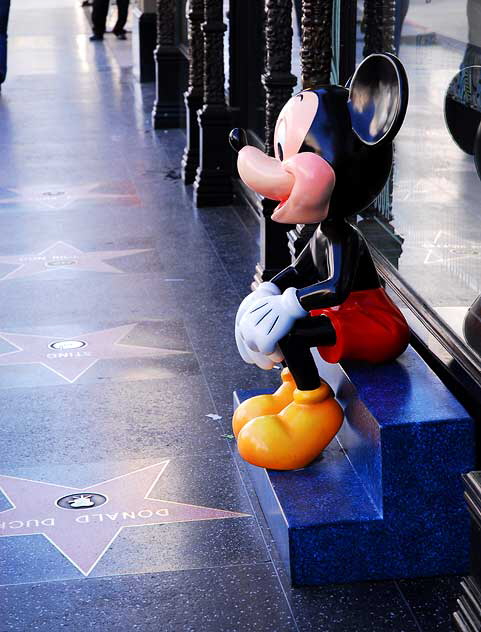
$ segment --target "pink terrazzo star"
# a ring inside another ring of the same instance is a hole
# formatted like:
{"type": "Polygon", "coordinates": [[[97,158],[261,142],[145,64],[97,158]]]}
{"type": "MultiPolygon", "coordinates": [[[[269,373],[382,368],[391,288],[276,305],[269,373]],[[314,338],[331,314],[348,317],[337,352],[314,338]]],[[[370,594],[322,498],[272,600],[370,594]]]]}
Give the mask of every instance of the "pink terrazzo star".
{"type": "Polygon", "coordinates": [[[60,210],[78,202],[91,200],[95,202],[108,201],[113,201],[130,205],[139,205],[140,201],[133,183],[119,181],[111,182],[97,182],[71,186],[64,186],[55,184],[30,186],[15,188],[10,188],[0,191],[0,204],[29,203],[53,210],[60,210]]]}
{"type": "Polygon", "coordinates": [[[0,338],[14,346],[16,350],[0,354],[0,366],[32,364],[41,364],[68,382],[73,383],[100,359],[147,358],[164,357],[170,355],[182,355],[192,353],[188,351],[126,344],[120,344],[122,340],[136,327],[137,323],[107,329],[83,334],[69,338],[50,336],[0,332],[0,338]]]}
{"type": "Polygon", "coordinates": [[[14,507],[0,512],[0,537],[42,534],[85,576],[89,575],[123,528],[148,526],[170,523],[249,517],[246,514],[151,498],[150,493],[170,461],[165,461],[83,488],[76,488],[9,476],[0,475],[0,489],[14,507]]]}
{"type": "Polygon", "coordinates": [[[0,256],[0,264],[6,264],[18,266],[13,270],[0,278],[0,281],[30,277],[44,273],[52,273],[59,269],[69,269],[88,272],[104,272],[118,274],[122,274],[122,271],[106,262],[107,260],[124,257],[146,252],[151,249],[136,249],[112,251],[82,251],[72,245],[59,241],[38,253],[32,254],[0,256]]]}

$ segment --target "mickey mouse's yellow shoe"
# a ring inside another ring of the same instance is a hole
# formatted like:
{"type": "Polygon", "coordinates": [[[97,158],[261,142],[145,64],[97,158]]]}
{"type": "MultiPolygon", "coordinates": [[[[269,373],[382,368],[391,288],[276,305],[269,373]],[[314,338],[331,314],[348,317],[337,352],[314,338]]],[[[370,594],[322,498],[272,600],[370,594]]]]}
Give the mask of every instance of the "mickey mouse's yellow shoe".
{"type": "Polygon", "coordinates": [[[284,368],[281,373],[281,377],[282,383],[275,393],[269,394],[259,395],[246,400],[239,405],[234,414],[232,424],[234,435],[237,437],[243,426],[255,417],[272,414],[276,414],[283,410],[292,401],[294,391],[296,387],[295,381],[288,368],[284,368]]]}
{"type": "Polygon", "coordinates": [[[327,384],[323,384],[317,389],[305,392],[295,389],[292,402],[278,414],[271,414],[257,417],[245,424],[238,434],[238,448],[242,457],[251,464],[267,468],[281,470],[292,470],[306,466],[317,457],[330,442],[341,427],[343,419],[343,410],[333,397],[331,389],[327,384]]]}

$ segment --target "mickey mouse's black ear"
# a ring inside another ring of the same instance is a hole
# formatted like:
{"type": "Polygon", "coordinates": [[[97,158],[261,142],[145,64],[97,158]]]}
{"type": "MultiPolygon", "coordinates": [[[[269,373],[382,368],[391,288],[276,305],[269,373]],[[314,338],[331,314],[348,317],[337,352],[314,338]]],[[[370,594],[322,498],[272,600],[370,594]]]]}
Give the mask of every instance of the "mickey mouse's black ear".
{"type": "Polygon", "coordinates": [[[388,53],[370,55],[361,63],[348,83],[349,93],[348,107],[350,111],[353,130],[363,143],[374,146],[391,142],[398,132],[402,124],[406,113],[408,100],[408,81],[404,67],[398,58],[388,53]]]}

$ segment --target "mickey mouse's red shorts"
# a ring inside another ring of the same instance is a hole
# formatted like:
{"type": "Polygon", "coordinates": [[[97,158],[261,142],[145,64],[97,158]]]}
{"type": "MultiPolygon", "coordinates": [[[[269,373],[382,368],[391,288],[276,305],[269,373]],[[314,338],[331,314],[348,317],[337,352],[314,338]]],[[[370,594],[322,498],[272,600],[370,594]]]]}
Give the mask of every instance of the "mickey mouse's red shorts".
{"type": "Polygon", "coordinates": [[[318,350],[321,356],[329,363],[335,363],[348,359],[364,361],[372,363],[384,363],[396,359],[406,348],[409,341],[409,328],[401,312],[394,304],[382,288],[367,290],[355,291],[350,294],[344,303],[338,306],[312,311],[311,316],[326,315],[330,320],[336,332],[336,343],[332,346],[319,346],[318,350]]]}

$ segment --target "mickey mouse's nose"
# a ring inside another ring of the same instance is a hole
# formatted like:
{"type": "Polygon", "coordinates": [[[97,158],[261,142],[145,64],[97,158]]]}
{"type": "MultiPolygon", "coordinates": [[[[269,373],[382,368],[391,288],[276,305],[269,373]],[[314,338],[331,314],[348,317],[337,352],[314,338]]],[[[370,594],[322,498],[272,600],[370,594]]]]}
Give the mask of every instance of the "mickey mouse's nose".
{"type": "Polygon", "coordinates": [[[239,152],[244,146],[248,145],[247,136],[245,130],[241,128],[234,128],[229,135],[229,142],[231,146],[234,151],[239,152]]]}

